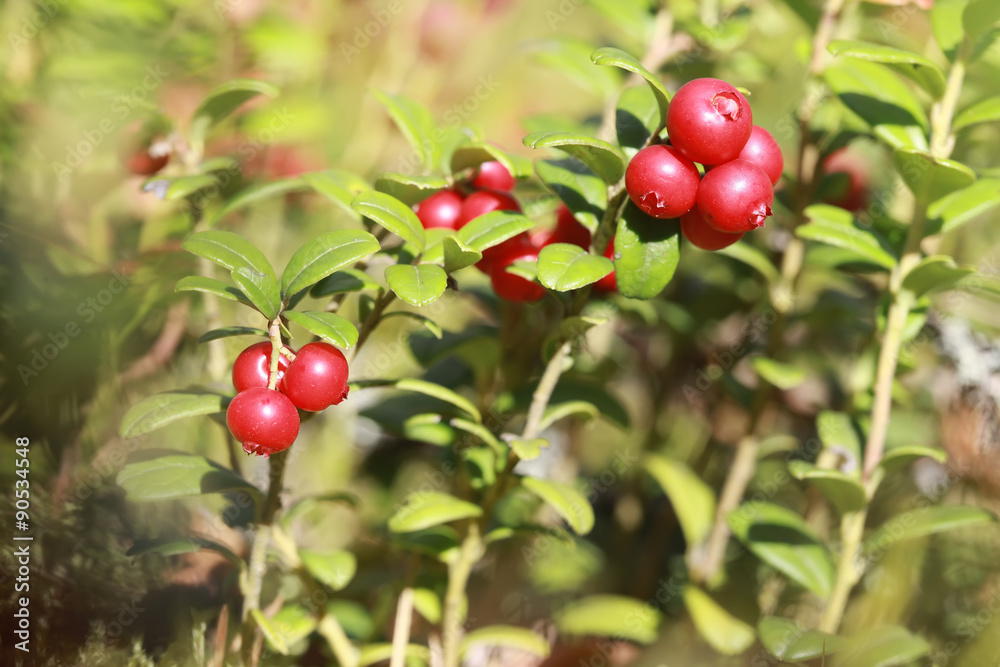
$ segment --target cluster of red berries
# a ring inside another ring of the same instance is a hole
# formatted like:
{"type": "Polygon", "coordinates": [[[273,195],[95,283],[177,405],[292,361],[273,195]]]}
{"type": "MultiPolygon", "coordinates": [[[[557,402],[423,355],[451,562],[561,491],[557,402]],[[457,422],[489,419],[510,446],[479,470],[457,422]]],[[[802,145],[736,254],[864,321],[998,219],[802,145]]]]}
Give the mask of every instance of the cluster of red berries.
{"type": "Polygon", "coordinates": [[[783,172],[783,156],[771,133],[753,124],[750,106],[743,94],[726,82],[708,77],[689,81],[677,91],[668,108],[666,123],[669,145],[653,145],[639,151],[628,164],[625,179],[627,192],[636,206],[651,216],[662,219],[680,219],[682,233],[693,245],[708,250],[717,250],[737,242],[744,233],[763,226],[766,218],[772,214],[773,190],[783,172]],[[704,174],[699,173],[698,164],[704,165],[704,174]]]}
{"type": "MultiPolygon", "coordinates": [[[[508,301],[523,302],[539,301],[546,292],[538,283],[507,271],[508,266],[521,261],[536,262],[540,251],[544,246],[555,243],[570,243],[585,249],[590,247],[591,235],[588,229],[578,222],[565,205],[558,209],[556,227],[551,230],[539,230],[532,233],[525,232],[486,250],[476,267],[490,276],[492,286],[497,295],[508,301]]],[[[503,164],[497,161],[482,163],[467,185],[472,191],[466,196],[457,188],[438,192],[416,205],[415,211],[424,228],[459,229],[472,220],[496,210],[522,211],[520,204],[510,192],[516,181],[503,164]]],[[[615,290],[615,280],[613,272],[594,285],[597,290],[611,291],[615,290]]],[[[611,258],[613,251],[613,240],[604,255],[611,258]]]]}
{"type": "Polygon", "coordinates": [[[297,409],[312,412],[321,411],[344,400],[348,393],[348,363],[340,350],[324,341],[306,344],[296,353],[286,347],[279,359],[276,389],[269,389],[272,342],[262,342],[250,346],[240,353],[233,365],[232,380],[237,393],[227,409],[226,420],[230,433],[240,442],[247,453],[267,456],[287,449],[295,440],[299,432],[300,420],[297,409]]]}

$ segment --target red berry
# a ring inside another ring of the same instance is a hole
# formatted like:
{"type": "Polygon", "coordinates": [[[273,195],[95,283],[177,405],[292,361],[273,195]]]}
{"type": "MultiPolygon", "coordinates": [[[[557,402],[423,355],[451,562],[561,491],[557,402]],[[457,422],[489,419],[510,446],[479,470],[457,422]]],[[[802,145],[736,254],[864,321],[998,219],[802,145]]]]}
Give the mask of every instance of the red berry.
{"type": "Polygon", "coordinates": [[[516,242],[506,247],[496,256],[491,265],[490,272],[492,286],[498,296],[509,301],[522,302],[538,301],[545,295],[545,289],[537,283],[506,271],[507,267],[518,261],[537,261],[539,249],[531,245],[526,245],[522,242],[516,242]]]}
{"type": "Polygon", "coordinates": [[[315,412],[340,403],[348,396],[348,364],[342,352],[334,346],[324,342],[314,342],[303,346],[289,366],[279,387],[295,406],[303,410],[315,412]]]}
{"type": "Polygon", "coordinates": [[[700,179],[697,167],[674,147],[661,145],[655,145],[644,148],[633,157],[627,168],[625,176],[626,188],[631,199],[639,209],[651,216],[662,219],[675,218],[690,210],[694,206],[700,179]]]}
{"type": "MultiPolygon", "coordinates": [[[[240,353],[233,365],[232,374],[232,382],[238,393],[254,387],[267,387],[269,383],[269,377],[272,346],[271,342],[265,341],[250,346],[240,353]]],[[[278,372],[278,381],[282,379],[290,363],[285,355],[281,355],[279,359],[278,372]]]]}
{"type": "Polygon", "coordinates": [[[472,220],[488,213],[498,210],[522,211],[520,206],[515,198],[508,193],[496,190],[480,190],[469,195],[463,202],[460,214],[455,225],[456,229],[460,228],[472,220]]]}
{"type": "MultiPolygon", "coordinates": [[[[594,284],[594,289],[600,292],[613,292],[617,290],[616,276],[614,270],[611,273],[603,277],[594,284]]],[[[609,259],[614,259],[614,237],[612,237],[605,250],[604,256],[609,259]]]]}
{"type": "Polygon", "coordinates": [[[680,218],[682,234],[694,245],[704,250],[718,250],[726,247],[741,239],[744,233],[728,233],[719,231],[708,225],[696,207],[680,218]]]}
{"type": "Polygon", "coordinates": [[[753,230],[764,225],[766,218],[772,214],[773,188],[767,175],[758,165],[738,159],[715,167],[704,176],[697,195],[697,207],[707,224],[719,231],[731,233],[739,233],[753,230]]]}
{"type": "Polygon", "coordinates": [[[470,184],[477,189],[488,189],[504,191],[510,191],[515,185],[516,181],[507,168],[500,161],[488,161],[479,165],[478,171],[470,184]]]}
{"type": "Polygon", "coordinates": [[[425,229],[437,228],[456,229],[455,224],[461,211],[463,199],[459,193],[453,190],[445,190],[432,195],[418,204],[416,210],[417,217],[425,229]]]}
{"type": "Polygon", "coordinates": [[[280,392],[262,387],[253,387],[237,394],[227,407],[226,419],[227,425],[234,438],[241,443],[247,453],[266,456],[285,450],[295,441],[299,431],[299,416],[292,402],[280,392]]]}
{"type": "Polygon", "coordinates": [[[554,243],[568,243],[586,249],[590,248],[591,240],[591,232],[577,220],[573,214],[566,206],[562,205],[558,209],[556,226],[542,246],[554,243]]]}
{"type": "Polygon", "coordinates": [[[165,141],[157,123],[150,121],[146,123],[137,120],[123,128],[118,140],[118,154],[121,162],[133,174],[145,176],[150,176],[158,172],[166,166],[170,158],[170,145],[165,141]]]}
{"type": "Polygon", "coordinates": [[[699,78],[691,81],[681,87],[672,98],[666,118],[666,126],[670,141],[682,154],[692,161],[708,165],[718,165],[737,158],[750,137],[752,129],[752,113],[746,98],[733,86],[721,80],[710,78],[699,78]]]}
{"type": "Polygon", "coordinates": [[[750,138],[740,153],[739,158],[756,164],[763,169],[771,181],[772,185],[776,185],[781,177],[783,169],[783,158],[780,148],[770,132],[759,126],[754,125],[750,138]]]}
{"type": "Polygon", "coordinates": [[[827,175],[845,174],[848,181],[846,187],[826,198],[827,203],[852,211],[858,211],[866,208],[868,204],[868,185],[870,178],[870,173],[867,165],[859,155],[845,148],[841,148],[830,153],[821,163],[821,171],[827,175]]]}
{"type": "Polygon", "coordinates": [[[486,274],[491,274],[494,263],[500,258],[505,256],[510,253],[522,250],[526,251],[537,250],[541,245],[534,242],[534,238],[526,232],[523,232],[483,251],[483,257],[475,266],[486,274]]]}

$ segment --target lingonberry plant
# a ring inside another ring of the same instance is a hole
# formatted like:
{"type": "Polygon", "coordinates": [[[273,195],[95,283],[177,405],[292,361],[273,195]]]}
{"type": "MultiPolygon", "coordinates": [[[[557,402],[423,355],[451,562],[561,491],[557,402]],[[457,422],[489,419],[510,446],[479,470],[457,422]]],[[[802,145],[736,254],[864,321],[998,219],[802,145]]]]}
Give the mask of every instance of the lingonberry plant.
{"type": "MultiPolygon", "coordinates": [[[[169,161],[128,167],[149,176],[140,189],[167,209],[141,209],[142,230],[119,234],[140,285],[158,275],[180,310],[163,319],[143,300],[126,321],[145,334],[172,321],[179,352],[136,382],[128,371],[114,376],[130,397],[115,443],[149,437],[114,476],[136,534],[126,555],[147,562],[212,553],[211,590],[172,627],[163,664],[264,665],[754,665],[991,665],[1000,653],[996,436],[1000,364],[991,306],[1000,284],[981,257],[1000,203],[998,67],[999,5],[995,0],[822,0],[621,2],[525,4],[557,34],[597,11],[608,47],[556,36],[516,49],[556,71],[551,87],[509,68],[509,42],[469,92],[452,97],[446,85],[486,45],[453,43],[476,30],[522,29],[494,15],[518,3],[489,2],[483,19],[450,3],[430,2],[417,30],[400,38],[405,17],[374,8],[353,35],[340,24],[355,3],[337,3],[338,71],[330,73],[317,62],[331,35],[269,50],[311,4],[267,12],[241,42],[242,13],[227,31],[227,68],[256,53],[288,82],[299,69],[322,72],[291,94],[248,74],[171,107],[150,146],[169,147],[169,161]],[[371,67],[364,100],[331,94],[329,109],[308,106],[319,90],[346,84],[361,61],[371,67]],[[292,139],[269,161],[270,110],[288,100],[292,139]],[[327,169],[288,145],[318,128],[330,133],[327,169]],[[474,116],[478,108],[522,98],[516,113],[474,116]],[[363,140],[351,138],[353,122],[376,126],[363,140]],[[447,16],[448,39],[425,40],[447,16]],[[382,47],[413,51],[381,61],[382,47]],[[410,96],[381,90],[408,81],[410,96]],[[462,57],[454,70],[432,64],[462,57]]],[[[113,215],[104,226],[85,217],[91,243],[127,226],[113,215]]],[[[93,411],[113,413],[115,402],[101,393],[93,411]]]]}

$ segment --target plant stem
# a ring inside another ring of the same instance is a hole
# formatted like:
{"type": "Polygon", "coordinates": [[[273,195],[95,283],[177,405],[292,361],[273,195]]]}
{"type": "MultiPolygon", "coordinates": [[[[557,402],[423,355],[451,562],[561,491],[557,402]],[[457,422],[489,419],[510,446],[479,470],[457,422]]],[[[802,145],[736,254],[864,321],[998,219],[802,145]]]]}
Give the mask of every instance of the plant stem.
{"type": "Polygon", "coordinates": [[[458,556],[449,566],[449,574],[444,606],[442,631],[443,649],[443,667],[459,667],[460,659],[460,647],[463,636],[463,622],[462,605],[465,600],[465,590],[473,567],[480,559],[484,552],[484,546],[482,542],[478,523],[470,521],[467,533],[461,545],[458,556]]]}
{"type": "Polygon", "coordinates": [[[857,560],[867,514],[866,510],[844,514],[841,520],[841,534],[842,544],[834,588],[822,615],[818,629],[823,632],[836,633],[839,628],[851,590],[858,581],[862,573],[857,560]]]}
{"type": "Polygon", "coordinates": [[[326,614],[320,622],[317,632],[326,639],[333,652],[338,664],[342,667],[357,667],[359,661],[356,649],[352,644],[336,618],[331,614],[326,614]]]}
{"type": "Polygon", "coordinates": [[[540,381],[533,394],[532,401],[530,405],[525,426],[522,433],[522,439],[530,439],[538,437],[541,423],[543,416],[563,370],[564,364],[572,349],[572,341],[565,341],[557,350],[548,363],[540,381]]]}
{"type": "Polygon", "coordinates": [[[405,667],[406,650],[408,646],[413,614],[413,600],[414,592],[412,587],[406,587],[400,594],[398,602],[393,634],[392,647],[392,652],[390,660],[390,667],[405,667]]]}

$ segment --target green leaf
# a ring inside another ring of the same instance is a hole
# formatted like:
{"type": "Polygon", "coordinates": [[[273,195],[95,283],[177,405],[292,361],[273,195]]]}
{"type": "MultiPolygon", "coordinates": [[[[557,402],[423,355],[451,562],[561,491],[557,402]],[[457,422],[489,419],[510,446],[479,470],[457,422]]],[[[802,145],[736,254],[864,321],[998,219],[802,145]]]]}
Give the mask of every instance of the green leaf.
{"type": "Polygon", "coordinates": [[[657,98],[646,85],[627,87],[620,94],[617,105],[615,122],[618,141],[629,157],[645,146],[651,135],[660,127],[664,117],[661,112],[657,98]]]}
{"type": "Polygon", "coordinates": [[[210,278],[198,276],[189,276],[179,280],[175,287],[175,292],[194,291],[209,293],[228,300],[237,301],[244,303],[248,305],[252,305],[247,297],[243,292],[236,288],[220,281],[210,278]]]}
{"type": "Polygon", "coordinates": [[[461,519],[478,517],[482,515],[482,510],[479,506],[459,499],[449,494],[440,492],[414,492],[409,495],[404,504],[388,521],[388,529],[395,533],[405,533],[418,531],[461,519]]]}
{"type": "Polygon", "coordinates": [[[392,317],[401,317],[415,321],[419,323],[439,340],[443,338],[443,329],[437,323],[425,316],[407,311],[392,311],[394,312],[382,314],[382,321],[392,317]]]}
{"type": "Polygon", "coordinates": [[[423,227],[413,211],[401,201],[387,194],[373,191],[369,191],[360,194],[353,200],[351,205],[354,210],[377,223],[406,242],[415,245],[418,252],[423,252],[425,245],[425,236],[423,227]]]}
{"type": "Polygon", "coordinates": [[[816,424],[817,432],[825,448],[848,459],[846,466],[859,475],[861,463],[861,440],[852,420],[847,414],[831,411],[821,411],[817,417],[816,424]]]}
{"type": "Polygon", "coordinates": [[[887,475],[888,474],[909,465],[917,460],[927,457],[943,465],[947,460],[947,454],[944,450],[920,445],[905,445],[887,449],[879,465],[887,475]]]}
{"type": "Polygon", "coordinates": [[[819,660],[840,650],[845,642],[843,637],[805,628],[788,619],[772,616],[765,616],[760,619],[757,629],[761,642],[770,654],[783,661],[792,663],[819,660]]]}
{"type": "Polygon", "coordinates": [[[473,647],[483,646],[490,647],[497,646],[511,648],[545,658],[549,655],[549,642],[545,638],[531,630],[513,626],[495,625],[479,628],[467,633],[462,640],[460,651],[464,654],[473,647]]]}
{"type": "Polygon", "coordinates": [[[930,14],[931,24],[936,41],[949,60],[954,61],[958,53],[959,47],[965,38],[965,34],[962,24],[962,16],[968,0],[936,0],[930,14]]]}
{"type": "Polygon", "coordinates": [[[969,0],[962,15],[962,25],[969,40],[974,44],[991,31],[1000,20],[1000,5],[994,0],[969,0]]]}
{"type": "Polygon", "coordinates": [[[912,52],[879,44],[850,40],[834,40],[829,45],[828,50],[836,56],[846,56],[880,63],[891,66],[894,70],[913,80],[936,99],[942,98],[946,87],[945,75],[939,66],[931,60],[912,52]]]}
{"type": "Polygon", "coordinates": [[[399,298],[408,303],[418,307],[427,305],[435,301],[443,294],[447,287],[447,275],[442,267],[433,264],[409,265],[398,264],[387,267],[385,271],[385,276],[388,286],[399,298]]]}
{"type": "Polygon", "coordinates": [[[627,36],[645,40],[653,28],[654,18],[653,9],[649,0],[588,0],[588,4],[603,15],[607,19],[617,24],[623,33],[627,36]]]}
{"type": "Polygon", "coordinates": [[[183,242],[182,247],[187,251],[216,263],[233,272],[243,269],[249,269],[251,274],[255,274],[276,283],[276,278],[273,269],[262,252],[245,238],[232,232],[212,230],[194,233],[183,242]]]}
{"type": "Polygon", "coordinates": [[[949,255],[936,255],[925,258],[907,274],[903,281],[903,287],[915,294],[918,298],[937,291],[951,289],[968,276],[976,273],[976,269],[972,267],[959,267],[949,255]]]}
{"type": "Polygon", "coordinates": [[[591,636],[620,638],[642,644],[651,644],[657,639],[658,627],[662,619],[662,614],[648,605],[642,600],[628,597],[612,595],[592,595],[573,601],[554,614],[554,620],[560,634],[575,636],[591,636]]]}
{"type": "Polygon", "coordinates": [[[262,329],[250,327],[235,326],[212,330],[205,333],[198,340],[199,343],[204,343],[224,338],[249,335],[255,336],[268,337],[268,332],[262,329]]]}
{"type": "Polygon", "coordinates": [[[931,646],[922,638],[901,627],[895,626],[884,626],[862,632],[852,637],[843,644],[838,656],[837,664],[853,667],[890,667],[911,665],[930,652],[931,646]]]}
{"type": "Polygon", "coordinates": [[[351,203],[358,194],[370,190],[371,186],[362,178],[350,172],[338,170],[326,170],[319,172],[310,172],[301,175],[301,179],[316,192],[322,195],[335,204],[343,211],[352,217],[360,221],[360,215],[351,207],[351,203]]]}
{"type": "Polygon", "coordinates": [[[381,103],[409,143],[415,154],[420,157],[423,163],[428,169],[433,169],[437,165],[439,158],[439,145],[432,139],[436,129],[432,114],[426,107],[407,97],[400,95],[395,95],[379,91],[372,91],[373,96],[381,103]]]}
{"type": "Polygon", "coordinates": [[[340,270],[318,282],[310,291],[311,296],[318,297],[336,294],[366,290],[377,290],[381,287],[373,278],[363,271],[358,269],[349,268],[340,270]]]}
{"type": "Polygon", "coordinates": [[[233,212],[264,200],[281,197],[287,194],[306,190],[309,186],[303,177],[298,176],[254,184],[249,186],[227,200],[223,206],[209,214],[209,222],[213,224],[233,212]]]}
{"type": "Polygon", "coordinates": [[[262,95],[273,98],[277,96],[279,92],[277,88],[265,82],[252,79],[241,78],[229,81],[218,86],[208,93],[196,109],[192,118],[192,134],[197,141],[203,139],[209,129],[223,120],[230,115],[243,104],[253,98],[262,95]]]}
{"type": "Polygon", "coordinates": [[[835,577],[834,566],[829,552],[815,537],[799,515],[787,509],[771,503],[745,503],[729,514],[728,521],[734,535],[762,560],[820,597],[827,598],[832,591],[835,577]]]}
{"type": "Polygon", "coordinates": [[[658,77],[643,66],[639,60],[626,52],[616,48],[604,47],[593,52],[591,59],[594,64],[602,66],[614,66],[639,75],[645,80],[656,97],[662,118],[665,118],[671,97],[670,94],[660,81],[658,77]]]}
{"type": "Polygon", "coordinates": [[[270,275],[259,273],[249,268],[243,267],[232,271],[231,275],[234,281],[255,307],[269,320],[274,319],[281,310],[281,295],[276,281],[273,276],[273,271],[270,275]]]}
{"type": "Polygon", "coordinates": [[[618,224],[614,242],[614,263],[617,288],[622,295],[630,298],[647,299],[655,297],[663,290],[673,277],[680,259],[680,224],[674,220],[658,220],[642,212],[629,201],[618,224]]]}
{"type": "Polygon", "coordinates": [[[770,285],[775,286],[780,283],[780,275],[778,270],[768,257],[761,251],[746,243],[736,243],[716,251],[716,254],[724,255],[736,260],[758,271],[767,281],[770,285]]]}
{"type": "Polygon", "coordinates": [[[758,356],[753,358],[751,362],[755,371],[763,379],[780,390],[787,391],[803,383],[807,378],[806,372],[797,366],[781,363],[765,357],[758,356]]]}
{"type": "Polygon", "coordinates": [[[616,147],[605,141],[584,135],[563,132],[551,133],[531,133],[522,139],[525,146],[536,149],[548,147],[557,148],[580,160],[595,174],[609,184],[618,182],[624,175],[627,160],[616,147]]]}
{"type": "Polygon", "coordinates": [[[838,59],[826,68],[824,76],[829,86],[846,106],[875,130],[875,134],[894,147],[905,147],[926,148],[925,132],[928,127],[928,120],[923,107],[910,90],[891,69],[884,65],[853,59],[838,59]]]}
{"type": "Polygon", "coordinates": [[[932,233],[947,233],[953,231],[968,222],[1000,205],[1000,179],[984,178],[967,187],[952,193],[932,203],[928,209],[928,215],[934,227],[928,231],[932,233]]]}
{"type": "Polygon", "coordinates": [[[143,183],[142,190],[146,192],[156,192],[161,200],[172,201],[182,199],[214,185],[219,181],[215,176],[206,174],[195,174],[170,178],[156,177],[149,179],[143,183]]]}
{"type": "Polygon", "coordinates": [[[967,506],[934,506],[897,514],[866,539],[862,547],[864,553],[869,554],[885,549],[886,545],[890,545],[943,532],[989,523],[997,523],[997,517],[991,512],[982,508],[967,506]]]}
{"type": "Polygon", "coordinates": [[[957,133],[961,130],[974,125],[987,122],[994,122],[1000,120],[1000,96],[994,96],[977,102],[964,109],[956,115],[952,124],[952,130],[957,133]]]}
{"type": "Polygon", "coordinates": [[[538,257],[538,279],[545,287],[561,292],[569,291],[592,284],[614,271],[614,265],[607,258],[594,255],[575,245],[564,243],[554,243],[543,248],[538,257]]]}
{"type": "Polygon", "coordinates": [[[413,378],[406,378],[396,382],[395,387],[400,390],[419,393],[451,404],[468,414],[478,423],[482,423],[482,415],[472,402],[452,390],[435,383],[413,378]]]}
{"type": "Polygon", "coordinates": [[[669,498],[690,549],[699,544],[706,538],[714,522],[716,507],[716,501],[714,491],[684,463],[658,455],[652,454],[643,459],[643,465],[648,473],[654,478],[669,498]]]}
{"type": "Polygon", "coordinates": [[[442,241],[445,271],[449,273],[471,266],[482,259],[482,252],[465,244],[455,236],[446,236],[442,241]]]}
{"type": "Polygon", "coordinates": [[[260,609],[251,609],[250,613],[255,622],[260,629],[268,644],[273,650],[282,655],[289,655],[289,649],[282,635],[270,622],[260,609]]]}
{"type": "Polygon", "coordinates": [[[873,233],[857,226],[851,213],[841,208],[823,204],[808,206],[805,213],[810,222],[797,228],[796,233],[799,237],[852,251],[857,255],[858,260],[889,269],[894,267],[896,260],[873,233]]]}
{"type": "Polygon", "coordinates": [[[319,623],[316,617],[302,605],[294,604],[282,607],[270,620],[270,625],[274,632],[279,635],[287,646],[291,646],[305,639],[317,629],[319,623]]]}
{"type": "Polygon", "coordinates": [[[686,606],[699,633],[712,648],[725,655],[737,655],[749,648],[756,638],[753,628],[747,624],[733,616],[707,594],[693,585],[685,587],[683,595],[686,606]]]}
{"type": "Polygon", "coordinates": [[[570,81],[605,101],[610,99],[616,94],[620,79],[611,71],[593,67],[591,60],[592,45],[582,40],[571,39],[544,39],[529,43],[528,49],[536,61],[559,72],[564,80],[570,81]]]}
{"type": "Polygon", "coordinates": [[[380,250],[380,245],[373,235],[363,231],[339,230],[324,234],[304,244],[290,259],[283,274],[281,284],[282,293],[286,299],[290,296],[314,284],[339,270],[352,265],[364,258],[380,250]]]}
{"type": "Polygon", "coordinates": [[[285,311],[284,315],[289,321],[297,324],[326,341],[342,349],[352,348],[357,342],[359,333],[355,325],[346,318],[336,313],[317,311],[307,311],[303,312],[291,311],[285,311]]]}
{"type": "Polygon", "coordinates": [[[153,553],[165,556],[170,556],[188,553],[193,553],[203,549],[212,550],[222,555],[234,565],[242,568],[242,559],[225,546],[201,537],[190,537],[188,538],[162,538],[142,540],[137,540],[126,552],[126,556],[131,557],[153,553]]]}
{"type": "Polygon", "coordinates": [[[456,238],[470,248],[482,251],[495,246],[519,234],[534,228],[534,222],[522,214],[503,211],[494,211],[471,221],[458,230],[456,238]]]}
{"type": "Polygon", "coordinates": [[[489,429],[480,423],[458,418],[452,418],[448,423],[452,426],[473,435],[485,444],[496,454],[502,454],[505,450],[505,446],[489,429]]]}
{"type": "Polygon", "coordinates": [[[542,419],[539,424],[539,431],[544,431],[561,419],[574,415],[584,415],[588,419],[592,419],[597,418],[600,414],[600,410],[594,405],[586,401],[569,401],[550,404],[544,411],[542,419]]]}
{"type": "MultiPolygon", "coordinates": [[[[369,643],[360,648],[357,667],[370,667],[374,665],[388,662],[393,654],[393,645],[386,643],[369,643]]],[[[405,651],[405,656],[408,664],[425,665],[429,663],[430,657],[430,650],[425,646],[417,644],[407,644],[405,651]]]]}
{"type": "Polygon", "coordinates": [[[171,450],[139,450],[130,455],[129,460],[116,477],[116,483],[125,490],[127,499],[132,502],[145,502],[195,496],[206,494],[246,491],[259,496],[258,490],[237,474],[204,457],[171,450]]]}
{"type": "Polygon", "coordinates": [[[451,173],[457,173],[466,169],[477,167],[484,162],[497,161],[504,165],[514,178],[519,179],[527,178],[531,175],[533,166],[532,161],[522,156],[509,153],[491,144],[480,142],[474,142],[461,145],[453,152],[450,163],[451,173]]]}
{"type": "Polygon", "coordinates": [[[866,493],[864,487],[856,478],[835,470],[822,469],[812,464],[799,460],[788,463],[789,473],[798,480],[807,480],[819,489],[841,515],[862,510],[867,504],[866,493]]]}
{"type": "Polygon", "coordinates": [[[436,624],[440,623],[442,616],[442,605],[440,597],[432,590],[425,588],[413,588],[413,599],[414,609],[426,620],[430,623],[436,624]]]}
{"type": "Polygon", "coordinates": [[[516,438],[511,440],[509,444],[512,452],[521,460],[533,460],[539,457],[543,448],[548,448],[550,445],[549,441],[544,438],[522,439],[516,438]]]}
{"type": "Polygon", "coordinates": [[[133,438],[158,429],[180,419],[195,416],[225,412],[229,399],[221,395],[210,393],[198,393],[170,392],[147,397],[131,407],[123,417],[119,434],[124,438],[133,438]]]}
{"type": "Polygon", "coordinates": [[[597,229],[607,204],[607,185],[590,171],[581,161],[571,158],[556,161],[540,160],[535,163],[535,169],[538,177],[566,206],[580,223],[593,233],[597,229]]]}
{"type": "Polygon", "coordinates": [[[342,590],[350,583],[357,569],[357,562],[355,556],[348,551],[341,550],[329,551],[317,551],[303,549],[299,551],[299,555],[305,568],[317,581],[334,590],[342,590]]]}
{"type": "Polygon", "coordinates": [[[375,180],[375,190],[388,194],[411,206],[433,194],[448,188],[450,184],[448,180],[441,176],[424,176],[393,173],[382,173],[375,180]]]}
{"type": "Polygon", "coordinates": [[[594,516],[593,509],[585,496],[575,488],[558,482],[529,477],[521,479],[523,487],[540,498],[557,512],[578,535],[588,534],[594,525],[594,516]]]}
{"type": "Polygon", "coordinates": [[[926,152],[904,148],[895,150],[893,156],[895,166],[906,184],[918,199],[926,203],[934,202],[945,196],[969,186],[976,180],[975,174],[969,167],[953,160],[935,157],[926,152]]]}

